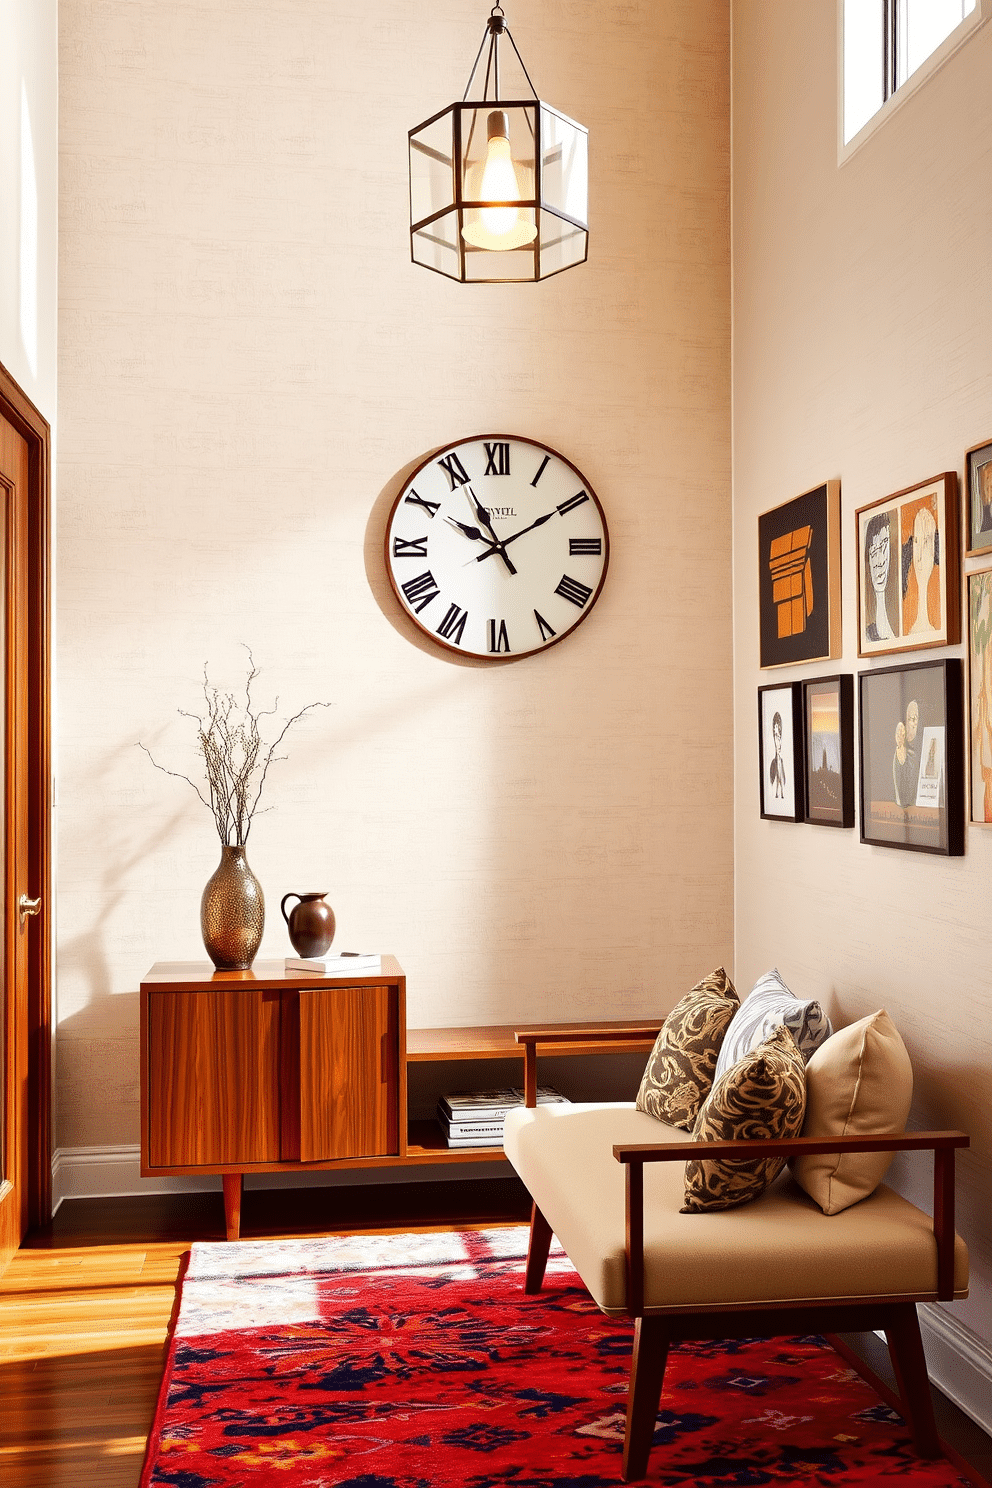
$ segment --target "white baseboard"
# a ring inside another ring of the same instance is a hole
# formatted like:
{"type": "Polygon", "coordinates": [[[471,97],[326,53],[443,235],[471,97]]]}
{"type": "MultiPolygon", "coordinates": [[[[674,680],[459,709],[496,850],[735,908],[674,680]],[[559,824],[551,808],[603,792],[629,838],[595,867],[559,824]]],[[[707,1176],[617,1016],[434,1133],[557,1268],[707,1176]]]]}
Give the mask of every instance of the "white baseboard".
{"type": "Polygon", "coordinates": [[[930,1377],[934,1384],[987,1433],[992,1435],[992,1349],[948,1310],[938,1305],[925,1304],[918,1309],[930,1377]]]}
{"type": "MultiPolygon", "coordinates": [[[[56,1150],[53,1159],[53,1214],[65,1199],[181,1192],[220,1192],[222,1185],[220,1175],[140,1177],[140,1148],[136,1145],[80,1147],[56,1150]]],[[[507,1177],[508,1164],[487,1162],[343,1170],[285,1171],[245,1175],[245,1189],[357,1186],[365,1184],[401,1183],[507,1177]]]]}

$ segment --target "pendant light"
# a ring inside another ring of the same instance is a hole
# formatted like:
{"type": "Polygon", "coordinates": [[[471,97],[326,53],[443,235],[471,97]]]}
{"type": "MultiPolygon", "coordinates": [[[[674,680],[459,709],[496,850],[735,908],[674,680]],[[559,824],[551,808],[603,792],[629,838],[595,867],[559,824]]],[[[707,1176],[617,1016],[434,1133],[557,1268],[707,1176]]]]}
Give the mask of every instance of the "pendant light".
{"type": "Polygon", "coordinates": [[[587,260],[588,130],[539,99],[511,35],[500,3],[493,8],[461,102],[450,105],[409,132],[412,262],[464,283],[536,282],[587,260]],[[500,42],[507,38],[533,96],[527,100],[500,97],[500,42]],[[468,100],[488,40],[488,52],[481,100],[468,100]]]}

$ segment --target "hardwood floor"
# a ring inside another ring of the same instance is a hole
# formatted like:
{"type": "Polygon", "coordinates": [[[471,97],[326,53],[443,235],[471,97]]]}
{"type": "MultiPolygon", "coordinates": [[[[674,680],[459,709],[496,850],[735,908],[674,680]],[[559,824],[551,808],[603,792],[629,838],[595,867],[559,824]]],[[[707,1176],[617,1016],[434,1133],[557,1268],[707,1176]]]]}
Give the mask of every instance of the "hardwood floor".
{"type": "MultiPolygon", "coordinates": [[[[11,1488],[137,1488],[158,1391],[181,1260],[193,1240],[224,1241],[223,1203],[220,1194],[65,1201],[50,1226],[30,1233],[0,1281],[0,1483],[11,1488]]],[[[448,1228],[482,1224],[520,1223],[529,1219],[530,1201],[517,1179],[365,1186],[351,1188],[246,1191],[242,1211],[242,1236],[341,1234],[349,1231],[448,1228]]]]}
{"type": "MultiPolygon", "coordinates": [[[[137,1488],[158,1390],[181,1259],[193,1240],[224,1240],[223,1208],[220,1193],[65,1201],[52,1224],[30,1233],[0,1282],[0,1483],[11,1488],[137,1488]]],[[[364,1186],[344,1189],[251,1190],[244,1193],[243,1236],[249,1238],[522,1223],[529,1218],[530,1202],[521,1184],[512,1177],[492,1180],[364,1186]]],[[[981,1488],[992,1471],[992,1441],[935,1390],[938,1428],[981,1488]]],[[[844,1340],[886,1381],[887,1355],[875,1335],[844,1335],[844,1340]]]]}

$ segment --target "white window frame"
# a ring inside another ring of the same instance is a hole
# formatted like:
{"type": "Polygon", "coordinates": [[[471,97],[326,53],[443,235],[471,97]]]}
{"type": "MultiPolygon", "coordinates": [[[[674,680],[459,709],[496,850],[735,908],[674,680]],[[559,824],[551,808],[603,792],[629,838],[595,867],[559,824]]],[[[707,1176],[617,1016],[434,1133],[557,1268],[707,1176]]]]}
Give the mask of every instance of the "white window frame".
{"type": "Polygon", "coordinates": [[[844,43],[844,0],[837,0],[837,28],[838,108],[837,121],[838,165],[842,165],[855,154],[880,127],[917,92],[992,15],[992,0],[976,0],[975,8],[891,95],[848,142],[844,142],[844,94],[845,72],[844,43]]]}

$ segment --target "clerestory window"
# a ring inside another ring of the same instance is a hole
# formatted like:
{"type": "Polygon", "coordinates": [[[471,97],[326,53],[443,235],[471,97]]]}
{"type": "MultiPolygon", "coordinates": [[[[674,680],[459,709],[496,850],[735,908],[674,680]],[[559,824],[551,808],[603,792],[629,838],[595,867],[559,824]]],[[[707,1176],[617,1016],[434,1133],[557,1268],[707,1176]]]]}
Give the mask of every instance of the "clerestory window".
{"type": "MultiPolygon", "coordinates": [[[[843,144],[847,144],[910,80],[920,76],[920,69],[933,58],[929,71],[942,62],[982,19],[980,0],[843,0],[843,144]]],[[[982,0],[987,9],[991,0],[982,0]]]]}

